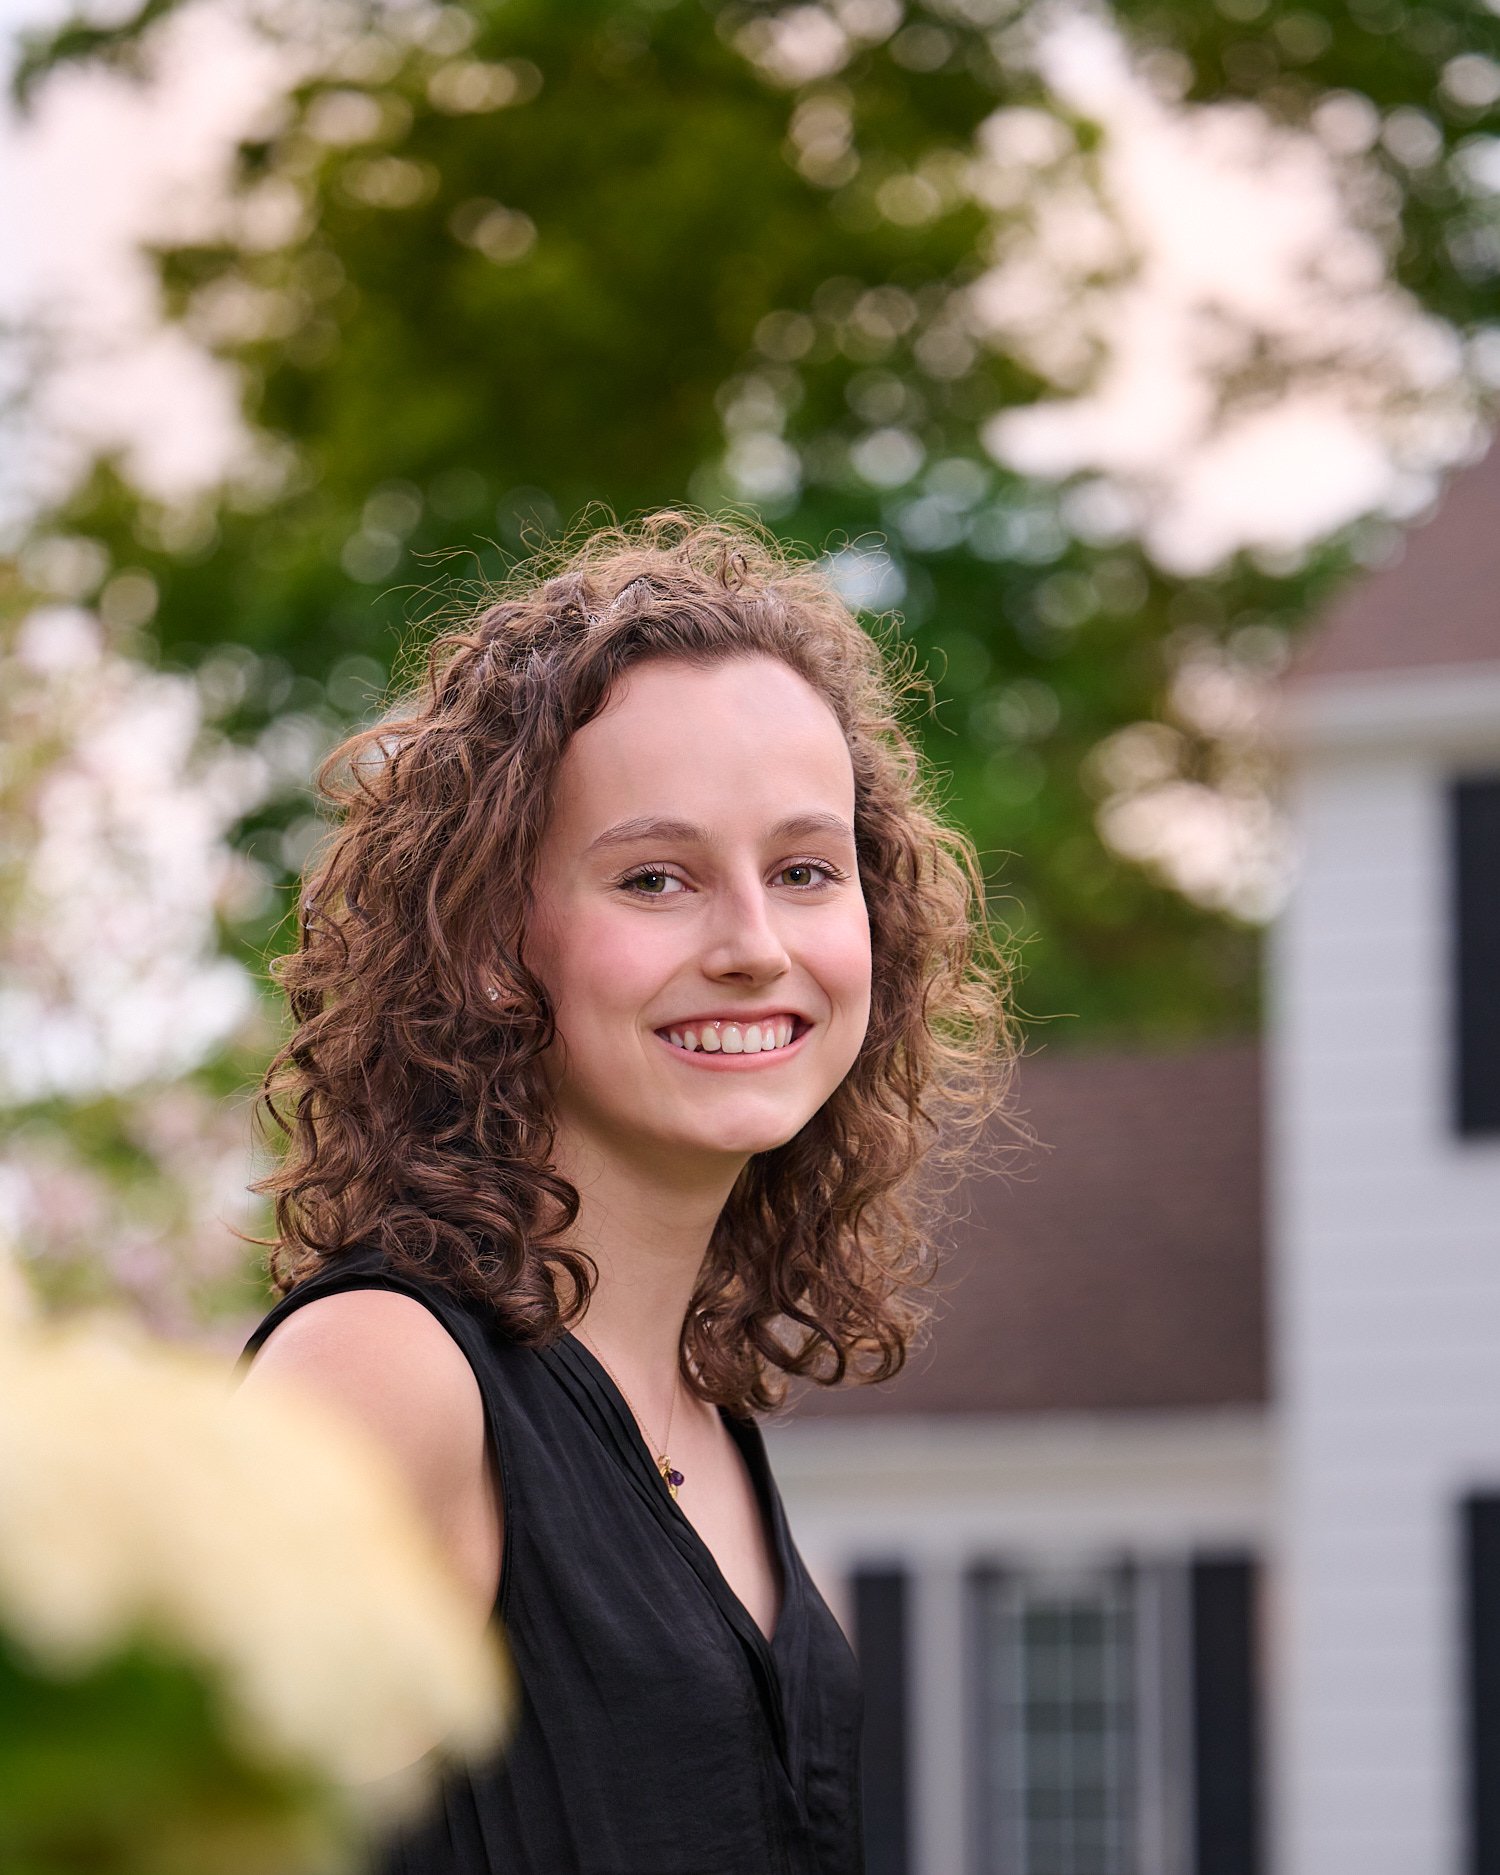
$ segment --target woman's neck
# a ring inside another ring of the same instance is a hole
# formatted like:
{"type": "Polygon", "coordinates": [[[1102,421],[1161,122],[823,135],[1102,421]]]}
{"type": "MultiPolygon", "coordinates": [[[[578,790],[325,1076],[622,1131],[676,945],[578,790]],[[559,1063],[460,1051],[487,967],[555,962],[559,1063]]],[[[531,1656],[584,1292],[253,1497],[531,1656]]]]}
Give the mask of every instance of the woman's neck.
{"type": "Polygon", "coordinates": [[[743,1164],[721,1162],[710,1167],[660,1169],[570,1137],[561,1128],[553,1152],[553,1162],[579,1193],[579,1213],[568,1242],[590,1255],[599,1273],[583,1319],[584,1333],[646,1413],[672,1401],[683,1325],[717,1219],[743,1164]]]}

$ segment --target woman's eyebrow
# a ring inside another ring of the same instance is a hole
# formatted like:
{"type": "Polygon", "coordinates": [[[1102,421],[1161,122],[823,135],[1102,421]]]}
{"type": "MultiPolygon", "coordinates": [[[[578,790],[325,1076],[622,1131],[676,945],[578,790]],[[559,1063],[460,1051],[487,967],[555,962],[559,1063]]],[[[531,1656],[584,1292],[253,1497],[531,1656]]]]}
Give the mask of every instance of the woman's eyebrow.
{"type": "MultiPolygon", "coordinates": [[[[716,843],[711,832],[691,822],[669,817],[639,816],[616,823],[595,838],[587,849],[588,853],[650,841],[687,845],[710,846],[716,843]]],[[[824,811],[811,811],[786,817],[768,830],[767,838],[773,841],[796,837],[835,836],[853,843],[854,833],[847,820],[836,814],[824,811]]]]}

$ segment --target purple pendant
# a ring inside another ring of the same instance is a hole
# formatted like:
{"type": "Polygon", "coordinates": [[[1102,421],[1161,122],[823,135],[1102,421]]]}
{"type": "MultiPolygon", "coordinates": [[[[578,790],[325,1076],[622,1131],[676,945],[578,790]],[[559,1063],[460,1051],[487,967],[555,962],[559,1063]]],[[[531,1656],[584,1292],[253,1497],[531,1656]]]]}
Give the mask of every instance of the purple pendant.
{"type": "Polygon", "coordinates": [[[678,1470],[672,1467],[666,1474],[668,1483],[674,1490],[684,1484],[684,1475],[678,1470]]]}

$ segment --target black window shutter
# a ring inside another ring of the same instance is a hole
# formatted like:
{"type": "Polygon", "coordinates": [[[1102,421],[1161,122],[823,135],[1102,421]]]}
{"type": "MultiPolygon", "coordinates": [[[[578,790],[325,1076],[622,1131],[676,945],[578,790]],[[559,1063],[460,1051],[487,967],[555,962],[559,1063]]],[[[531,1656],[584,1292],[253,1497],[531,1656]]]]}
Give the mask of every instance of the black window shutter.
{"type": "Polygon", "coordinates": [[[1471,1875],[1500,1875],[1500,1494],[1471,1496],[1463,1505],[1464,1616],[1466,1628],[1463,1651],[1467,1684],[1467,1770],[1471,1875]]]}
{"type": "Polygon", "coordinates": [[[1262,1868],[1260,1722],[1255,1621],[1256,1566],[1249,1557],[1197,1557],[1191,1568],[1191,1675],[1194,1742],[1194,1867],[1197,1875],[1259,1875],[1262,1868]]]}
{"type": "Polygon", "coordinates": [[[1500,775],[1460,780],[1452,790],[1454,886],[1453,903],[1455,966],[1453,1007],[1457,1129],[1464,1136],[1500,1132],[1500,775]]]}
{"type": "Polygon", "coordinates": [[[866,1875],[908,1875],[908,1707],[906,1666],[908,1605],[907,1576],[900,1569],[858,1570],[853,1579],[855,1641],[864,1689],[863,1794],[866,1875]]]}

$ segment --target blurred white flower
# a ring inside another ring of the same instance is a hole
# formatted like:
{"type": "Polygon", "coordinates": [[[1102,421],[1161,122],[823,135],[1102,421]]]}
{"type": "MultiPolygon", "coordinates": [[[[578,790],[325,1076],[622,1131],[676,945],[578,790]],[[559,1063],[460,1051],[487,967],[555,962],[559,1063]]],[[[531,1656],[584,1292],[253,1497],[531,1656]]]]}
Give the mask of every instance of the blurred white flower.
{"type": "Polygon", "coordinates": [[[851,50],[850,35],[833,13],[818,5],[802,4],[750,19],[735,36],[735,45],[773,82],[791,89],[838,72],[847,63],[851,50]]]}
{"type": "Polygon", "coordinates": [[[1253,923],[1264,923],[1279,910],[1286,894],[1288,864],[1284,826],[1266,792],[1250,787],[1234,789],[1179,778],[1113,798],[1101,806],[1097,821],[1104,842],[1124,857],[1156,873],[1187,898],[1253,923]]]}
{"type": "Polygon", "coordinates": [[[84,1671],[146,1632],[221,1673],[233,1736],[260,1760],[301,1762],[381,1811],[412,1802],[435,1767],[434,1750],[473,1755],[496,1744],[509,1703],[509,1669],[492,1631],[482,1631],[407,1497],[369,1443],[314,1402],[289,1393],[235,1396],[219,1363],[99,1324],[65,1329],[0,1327],[0,1624],[41,1670],[57,1678],[84,1671]]]}
{"type": "Polygon", "coordinates": [[[1480,440],[1476,394],[1457,335],[1394,281],[1388,259],[1399,203],[1364,153],[1359,101],[1337,94],[1305,132],[1277,123],[1254,103],[1187,104],[1139,61],[1102,10],[1071,0],[1038,12],[1033,56],[1059,114],[1006,106],[982,128],[969,188],[998,217],[990,266],[971,287],[964,310],[974,336],[1018,356],[1055,387],[1054,396],[992,417],[983,439],[997,461],[1044,478],[1099,474],[1127,496],[1145,545],[1162,566],[1179,573],[1207,573],[1243,547],[1287,556],[1365,513],[1406,514],[1427,495],[1435,474],[1474,451],[1480,440]],[[1098,147],[1084,151],[1061,121],[1071,113],[1099,127],[1098,147]]]}
{"type": "Polygon", "coordinates": [[[1114,732],[1092,751],[1084,768],[1084,781],[1100,799],[1095,821],[1105,845],[1155,874],[1191,900],[1255,924],[1267,921],[1281,909],[1290,881],[1291,859],[1282,809],[1273,784],[1273,760],[1263,735],[1263,721],[1277,666],[1280,641],[1248,627],[1237,650],[1204,641],[1184,649],[1177,662],[1168,696],[1168,721],[1139,721],[1114,732]]]}
{"type": "MultiPolygon", "coordinates": [[[[235,749],[207,730],[204,690],[188,677],[158,672],[112,648],[96,616],[76,603],[54,603],[0,628],[0,1109],[14,1112],[0,1142],[0,1245],[51,1299],[78,1304],[126,1301],[158,1331],[188,1335],[238,1296],[247,1256],[242,1233],[255,1233],[262,1211],[246,1190],[254,1169],[246,1106],[187,1076],[245,1041],[260,1049],[259,1006],[250,972],[220,949],[221,923],[262,886],[257,870],[229,844],[232,827],[274,784],[270,759],[259,750],[235,749]]],[[[29,571],[86,591],[104,576],[65,540],[28,552],[29,571]]]]}
{"type": "Polygon", "coordinates": [[[265,793],[266,775],[258,758],[207,739],[198,689],[188,677],[154,671],[110,649],[92,615],[73,606],[33,610],[0,649],[0,1105],[109,1093],[185,1074],[222,1046],[249,1017],[256,1003],[249,974],[218,949],[218,919],[245,889],[247,864],[227,843],[228,831],[265,793]]]}
{"type": "Polygon", "coordinates": [[[159,1333],[182,1337],[199,1334],[227,1303],[242,1307],[248,1236],[260,1233],[264,1208],[247,1190],[255,1169],[246,1101],[227,1101],[208,1087],[188,1080],[92,1107],[85,1123],[76,1115],[32,1117],[12,1127],[0,1147],[0,1254],[9,1245],[16,1264],[53,1300],[74,1305],[120,1302],[159,1333]]]}

